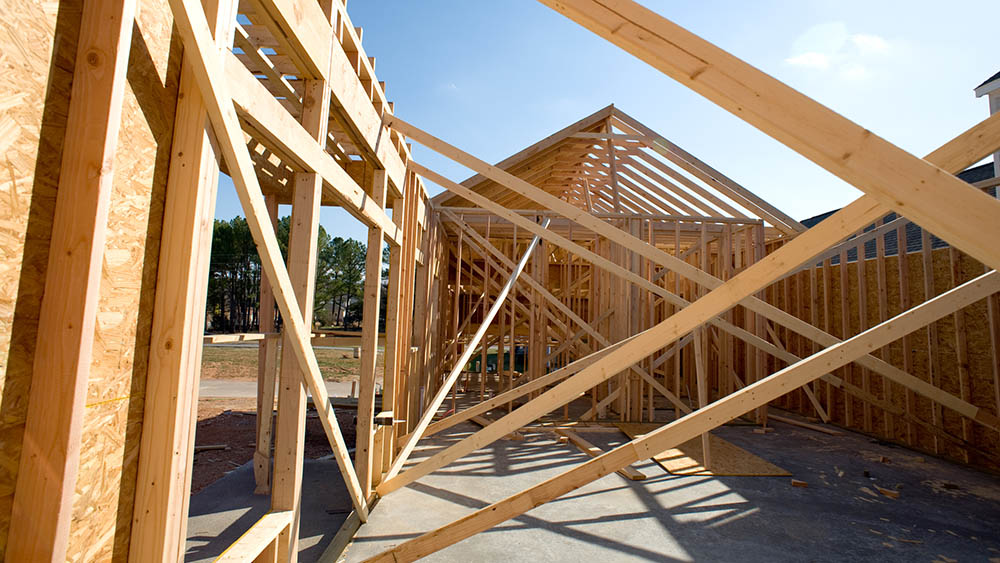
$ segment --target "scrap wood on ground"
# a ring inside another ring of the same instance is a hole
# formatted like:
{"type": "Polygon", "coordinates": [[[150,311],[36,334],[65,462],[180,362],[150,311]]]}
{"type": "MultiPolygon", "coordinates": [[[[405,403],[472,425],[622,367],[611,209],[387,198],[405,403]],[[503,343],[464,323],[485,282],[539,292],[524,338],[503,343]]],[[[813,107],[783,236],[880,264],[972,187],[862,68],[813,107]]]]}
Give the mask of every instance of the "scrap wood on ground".
{"type": "MultiPolygon", "coordinates": [[[[653,460],[671,474],[676,475],[748,476],[791,476],[789,472],[713,434],[710,433],[711,467],[705,469],[701,438],[698,437],[654,456],[653,460]]],[[[662,426],[651,423],[620,423],[616,425],[631,439],[638,438],[662,426]]]]}

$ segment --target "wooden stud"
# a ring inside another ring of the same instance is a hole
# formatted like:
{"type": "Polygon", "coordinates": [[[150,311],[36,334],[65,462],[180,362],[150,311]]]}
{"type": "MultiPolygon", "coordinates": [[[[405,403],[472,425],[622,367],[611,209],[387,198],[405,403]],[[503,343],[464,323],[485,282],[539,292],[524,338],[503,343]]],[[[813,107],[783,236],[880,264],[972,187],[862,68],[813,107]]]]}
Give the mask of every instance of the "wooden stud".
{"type": "MultiPolygon", "coordinates": [[[[370,227],[368,234],[365,273],[362,328],[361,363],[359,378],[360,386],[356,431],[356,443],[355,466],[364,496],[367,499],[371,494],[373,466],[371,460],[374,444],[374,433],[373,424],[374,418],[379,319],[382,280],[381,275],[384,232],[380,227],[370,227]]],[[[373,177],[372,195],[377,205],[384,207],[388,183],[388,176],[384,170],[376,170],[373,177]]]]}
{"type": "MultiPolygon", "coordinates": [[[[599,233],[630,248],[635,248],[651,259],[711,288],[718,288],[722,282],[713,276],[583,212],[577,208],[428,134],[394,117],[393,126],[433,149],[503,184],[510,189],[531,197],[537,201],[595,232],[599,233]]],[[[561,236],[542,229],[518,215],[412,161],[409,166],[418,173],[509,220],[521,224],[541,236],[639,285],[646,287],[646,280],[584,249],[561,236]]],[[[753,296],[739,302],[745,307],[783,325],[793,327],[799,332],[824,345],[833,345],[839,339],[753,296]]],[[[918,379],[873,356],[867,356],[857,361],[867,369],[872,369],[903,384],[920,385],[918,379]]],[[[863,197],[855,202],[856,210],[865,209],[865,213],[856,215],[861,225],[851,224],[850,228],[857,229],[879,217],[883,211],[877,202],[863,197]]],[[[962,144],[981,139],[985,134],[978,125],[933,154],[948,154],[954,144],[962,144]]],[[[756,347],[771,350],[775,348],[751,332],[734,327],[728,327],[741,333],[744,340],[750,339],[756,347]]],[[[648,288],[682,305],[688,302],[654,286],[648,288]]],[[[727,323],[719,319],[712,319],[712,324],[721,328],[727,323]]],[[[1000,130],[1000,121],[990,117],[991,126],[1000,130]]],[[[961,408],[972,407],[960,399],[961,408]]]]}
{"type": "MultiPolygon", "coordinates": [[[[896,229],[897,245],[897,259],[900,302],[900,311],[908,310],[911,306],[910,291],[908,247],[905,224],[896,229]]],[[[911,348],[913,341],[911,335],[905,335],[901,341],[903,362],[903,370],[911,373],[913,364],[911,348]]],[[[915,393],[910,389],[904,389],[905,411],[908,419],[915,408],[915,393]]],[[[912,422],[906,422],[906,441],[908,445],[913,446],[916,442],[915,428],[912,422]]]]}
{"type": "Polygon", "coordinates": [[[278,307],[285,321],[297,362],[303,369],[326,433],[332,445],[338,465],[348,484],[349,492],[362,520],[367,519],[367,507],[345,445],[326,392],[317,362],[308,342],[309,331],[302,319],[288,273],[281,263],[281,255],[275,235],[265,228],[267,218],[266,209],[249,155],[243,143],[243,136],[225,84],[211,77],[223,76],[221,63],[213,50],[210,31],[201,8],[192,0],[171,0],[171,7],[175,17],[175,25],[179,31],[188,54],[211,121],[246,215],[249,226],[261,256],[262,269],[271,281],[278,307]]]}
{"type": "Polygon", "coordinates": [[[826,349],[712,404],[576,467],[440,528],[403,543],[365,561],[413,561],[516,516],[641,459],[648,458],[677,445],[782,395],[789,389],[796,388],[850,361],[854,357],[878,348],[898,338],[900,332],[913,330],[958,308],[974,302],[1000,290],[1000,274],[992,272],[982,276],[850,339],[826,349]]]}
{"type": "MultiPolygon", "coordinates": [[[[397,475],[418,441],[429,424],[431,419],[461,374],[463,368],[469,360],[476,347],[483,337],[489,325],[495,317],[517,279],[525,267],[540,239],[537,235],[529,245],[507,283],[498,294],[495,302],[480,324],[480,327],[467,346],[465,351],[455,364],[438,393],[432,401],[426,412],[417,424],[410,437],[399,451],[396,458],[385,477],[387,482],[397,475]]],[[[548,220],[541,227],[546,228],[548,220]]]]}
{"type": "MultiPolygon", "coordinates": [[[[937,295],[935,288],[935,273],[933,265],[932,246],[930,233],[921,228],[921,252],[923,272],[923,285],[925,302],[930,300],[937,295]]],[[[940,372],[940,360],[939,356],[937,323],[931,323],[926,327],[928,358],[927,362],[928,382],[935,387],[939,386],[940,372]]],[[[940,406],[932,403],[931,408],[932,423],[937,427],[943,430],[942,412],[940,406]]],[[[940,453],[940,441],[935,435],[934,442],[934,453],[940,453]]]]}
{"type": "MultiPolygon", "coordinates": [[[[263,338],[258,345],[257,413],[254,461],[255,494],[270,494],[272,432],[275,404],[277,365],[277,338],[263,338]]],[[[260,283],[259,328],[262,332],[271,333],[275,330],[275,304],[269,281],[263,276],[260,283]]],[[[277,228],[278,203],[274,196],[266,196],[265,199],[273,229],[277,228]]]]}
{"type": "MultiPolygon", "coordinates": [[[[297,561],[301,489],[304,464],[306,392],[303,375],[296,361],[290,334],[286,332],[283,336],[281,364],[278,379],[278,403],[275,437],[271,506],[273,511],[292,511],[291,525],[278,536],[277,549],[278,561],[297,561]]],[[[288,274],[299,306],[302,322],[308,326],[312,325],[320,202],[323,181],[316,173],[296,173],[293,178],[293,201],[288,244],[288,274]]],[[[302,118],[304,126],[319,139],[325,139],[329,101],[327,83],[321,80],[307,80],[305,87],[305,100],[302,118]]]]}
{"type": "MultiPolygon", "coordinates": [[[[955,334],[955,353],[957,362],[956,371],[958,376],[959,390],[960,397],[964,400],[969,400],[971,394],[970,383],[968,348],[965,320],[965,312],[957,309],[953,314],[953,322],[955,334]]],[[[961,268],[961,257],[955,247],[949,247],[950,279],[952,287],[957,287],[961,282],[962,277],[961,268]]],[[[970,438],[971,429],[969,420],[963,416],[960,423],[962,439],[968,442],[970,438]]],[[[963,450],[964,462],[969,463],[968,450],[963,450]]]]}
{"type": "MultiPolygon", "coordinates": [[[[118,141],[127,68],[136,6],[133,0],[93,3],[83,7],[52,230],[38,330],[17,483],[14,490],[6,557],[10,561],[62,561],[66,560],[75,486],[79,465],[83,414],[98,306],[99,288],[113,178],[113,163],[118,141]]],[[[179,420],[181,445],[186,445],[185,419],[179,420]]]]}

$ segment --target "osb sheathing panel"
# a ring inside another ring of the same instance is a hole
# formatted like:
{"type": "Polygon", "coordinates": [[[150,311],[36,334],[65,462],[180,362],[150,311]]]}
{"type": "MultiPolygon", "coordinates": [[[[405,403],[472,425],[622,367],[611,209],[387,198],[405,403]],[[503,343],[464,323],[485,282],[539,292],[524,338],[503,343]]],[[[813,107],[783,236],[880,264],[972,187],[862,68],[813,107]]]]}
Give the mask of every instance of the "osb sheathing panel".
{"type": "MultiPolygon", "coordinates": [[[[975,423],[966,423],[967,440],[963,436],[963,418],[948,409],[937,409],[941,416],[935,421],[932,402],[870,372],[866,386],[862,368],[854,363],[835,374],[892,405],[895,414],[870,405],[870,426],[866,427],[864,404],[823,383],[816,386],[821,403],[831,405],[830,414],[834,423],[924,451],[985,468],[1000,469],[1000,441],[997,433],[975,423]],[[908,396],[911,420],[906,419],[908,396]],[[953,438],[942,437],[941,431],[953,438]]],[[[848,337],[862,331],[861,318],[870,327],[880,323],[877,259],[863,261],[866,307],[860,311],[859,268],[857,261],[846,264],[848,317],[845,324],[841,311],[842,285],[839,265],[829,266],[830,296],[826,295],[822,268],[816,268],[816,292],[812,295],[809,271],[789,278],[791,302],[786,304],[782,284],[776,284],[767,294],[771,302],[805,320],[812,320],[815,307],[820,327],[829,326],[829,332],[839,336],[846,324],[848,337]]],[[[986,301],[982,300],[961,310],[967,342],[968,379],[964,393],[960,382],[955,316],[951,314],[934,323],[937,338],[933,343],[935,367],[933,383],[943,390],[991,412],[996,412],[992,349],[986,301]]],[[[910,374],[930,382],[928,329],[919,329],[908,336],[907,346],[910,356],[910,374]]],[[[919,252],[906,255],[908,284],[907,293],[911,307],[925,302],[923,257],[919,252]]],[[[898,256],[885,257],[886,308],[888,317],[901,313],[901,306],[898,256]]],[[[939,249],[932,252],[933,297],[952,288],[950,249],[939,249]]],[[[959,284],[982,274],[984,266],[958,252],[959,284]]],[[[814,416],[816,411],[797,392],[776,401],[777,405],[814,416]]],[[[900,339],[875,354],[898,367],[903,368],[903,343],[900,339]]],[[[793,335],[787,337],[790,350],[802,356],[811,353],[811,343],[793,335]]],[[[768,364],[771,371],[784,367],[783,363],[772,360],[768,364]]]]}
{"type": "Polygon", "coordinates": [[[180,66],[180,40],[172,34],[172,18],[166,1],[144,0],[137,15],[138,33],[133,34],[119,148],[115,157],[115,176],[102,273],[99,310],[83,428],[83,451],[74,502],[69,551],[72,560],[89,561],[126,558],[129,538],[140,435],[163,202],[180,66]]]}
{"type": "MultiPolygon", "coordinates": [[[[143,0],[138,9],[133,35],[111,199],[92,362],[84,414],[81,459],[74,500],[68,556],[73,561],[126,560],[129,539],[160,226],[180,58],[179,42],[172,32],[172,20],[165,1],[143,0]]],[[[16,481],[24,419],[55,194],[79,17],[78,2],[38,4],[0,0],[5,16],[0,37],[0,104],[12,107],[0,116],[0,130],[9,131],[11,119],[18,126],[5,153],[6,174],[0,187],[2,221],[0,228],[3,276],[0,288],[0,338],[13,338],[12,342],[2,341],[2,459],[0,471],[0,549],[6,544],[11,498],[16,481]]]]}
{"type": "Polygon", "coordinates": [[[40,303],[44,283],[58,175],[79,23],[79,5],[1,0],[3,16],[0,22],[0,145],[3,163],[0,181],[0,345],[0,547],[5,549],[23,435],[40,303]]]}

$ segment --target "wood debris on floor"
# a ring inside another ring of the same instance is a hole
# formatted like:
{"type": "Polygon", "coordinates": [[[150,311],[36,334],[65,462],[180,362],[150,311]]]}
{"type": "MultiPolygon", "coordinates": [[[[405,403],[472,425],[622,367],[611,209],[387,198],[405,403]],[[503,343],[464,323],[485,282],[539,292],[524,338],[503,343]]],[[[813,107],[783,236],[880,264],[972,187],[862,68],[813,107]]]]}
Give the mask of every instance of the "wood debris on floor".
{"type": "MultiPolygon", "coordinates": [[[[674,448],[661,453],[653,458],[660,466],[673,475],[755,476],[791,476],[788,471],[741,448],[717,436],[710,434],[711,468],[704,468],[701,437],[688,441],[674,448]]],[[[660,427],[656,424],[619,423],[617,426],[632,440],[660,427]]]]}

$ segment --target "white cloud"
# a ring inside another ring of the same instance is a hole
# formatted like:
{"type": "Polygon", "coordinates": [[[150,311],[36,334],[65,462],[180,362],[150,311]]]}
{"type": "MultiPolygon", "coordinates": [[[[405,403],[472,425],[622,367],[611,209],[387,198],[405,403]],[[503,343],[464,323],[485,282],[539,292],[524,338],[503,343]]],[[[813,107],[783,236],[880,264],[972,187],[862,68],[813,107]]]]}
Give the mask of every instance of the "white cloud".
{"type": "Polygon", "coordinates": [[[830,65],[830,57],[826,54],[815,52],[806,52],[786,59],[786,63],[796,66],[827,70],[830,65]]]}
{"type": "Polygon", "coordinates": [[[815,71],[831,72],[842,79],[853,81],[865,80],[879,73],[879,66],[889,63],[891,56],[900,54],[902,50],[899,45],[879,35],[863,33],[850,33],[843,22],[828,22],[812,26],[799,35],[793,43],[790,56],[785,59],[785,64],[815,71]]]}
{"type": "Polygon", "coordinates": [[[811,52],[832,55],[841,51],[848,40],[849,34],[846,25],[842,22],[836,21],[823,23],[811,26],[796,38],[792,45],[792,53],[797,54],[811,52]]]}
{"type": "Polygon", "coordinates": [[[885,39],[879,36],[870,34],[855,34],[850,37],[851,41],[862,55],[883,55],[888,54],[891,50],[890,43],[885,39]]]}

